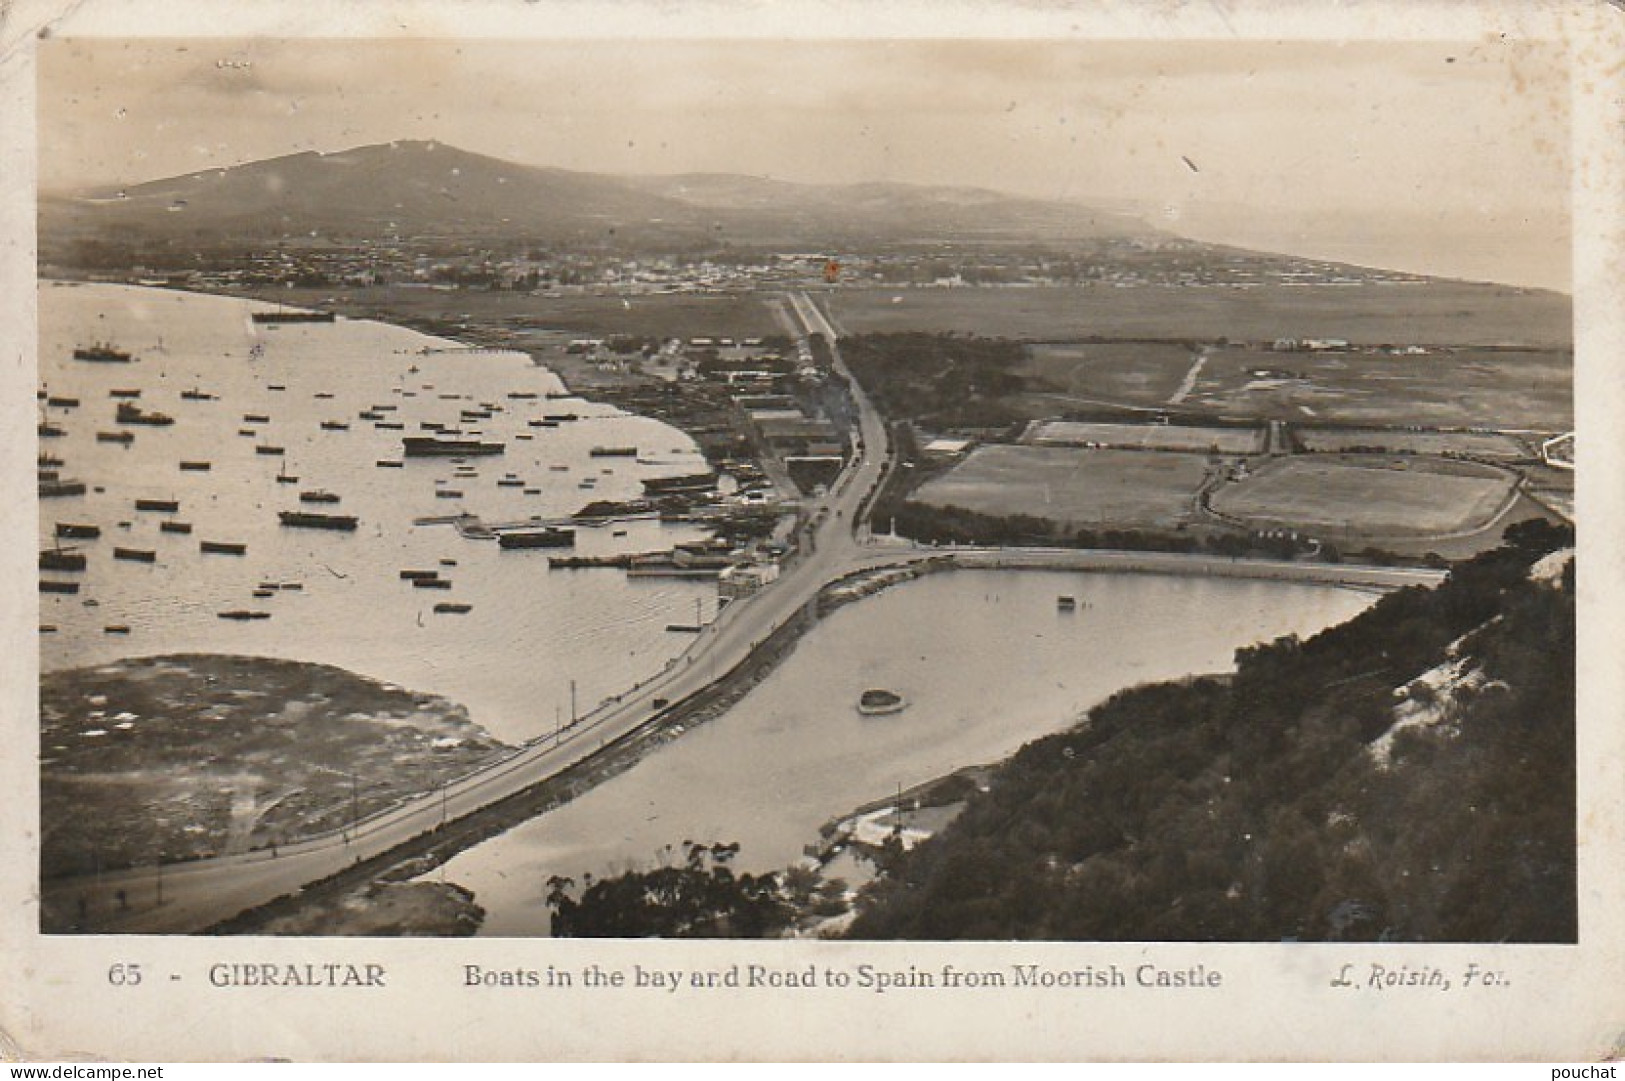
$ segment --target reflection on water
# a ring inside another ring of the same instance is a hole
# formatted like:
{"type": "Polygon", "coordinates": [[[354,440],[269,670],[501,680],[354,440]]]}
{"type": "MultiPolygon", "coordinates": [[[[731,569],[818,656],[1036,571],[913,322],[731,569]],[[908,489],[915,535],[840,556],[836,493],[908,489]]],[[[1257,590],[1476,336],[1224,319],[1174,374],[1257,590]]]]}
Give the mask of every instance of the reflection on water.
{"type": "Polygon", "coordinates": [[[603,875],[653,863],[685,840],[742,842],[739,866],[749,870],[777,869],[796,860],[822,823],[872,799],[970,764],[994,762],[1038,736],[1057,730],[1090,706],[1127,685],[1231,668],[1235,648],[1289,633],[1305,636],[1351,617],[1372,602],[1369,595],[1314,585],[1222,579],[1004,571],[962,571],[925,577],[837,611],[808,635],[783,665],[724,716],[693,731],[575,801],[458,856],[443,868],[445,878],[471,887],[488,914],[482,935],[545,934],[545,880],[551,875],[603,875]],[[864,688],[894,689],[910,702],[902,713],[881,717],[860,716],[855,705],[864,688]],[[1060,593],[1078,597],[1076,612],[1058,611],[1060,593]]]}
{"type": "MultiPolygon", "coordinates": [[[[89,557],[85,573],[45,575],[82,581],[78,595],[41,595],[41,661],[48,670],[173,651],[237,652],[328,663],[461,701],[497,737],[513,741],[553,729],[556,710],[568,711],[572,679],[583,709],[656,670],[688,643],[664,631],[668,622],[693,620],[696,598],[715,603],[710,584],[625,579],[618,571],[548,572],[545,551],[501,552],[494,543],[461,539],[449,525],[414,526],[413,518],[469,511],[493,522],[567,515],[590,500],[635,498],[643,477],[692,471],[701,460],[688,436],[662,423],[578,399],[547,399],[562,388],[556,376],[519,353],[425,352],[454,344],[374,322],[256,325],[248,314],[264,304],[154,289],[48,283],[40,287],[40,382],[51,398],[79,399],[76,407],[40,405],[42,419],[66,434],[40,440],[41,453],[63,459],[61,474],[104,490],[41,502],[40,544],[50,548],[57,521],[98,525],[100,540],[68,541],[89,557]],[[380,468],[378,460],[402,461],[402,437],[426,434],[425,421],[507,444],[507,453],[458,465],[447,459],[406,459],[400,468],[380,468]],[[276,512],[301,508],[299,493],[318,489],[335,493],[340,502],[302,508],[359,517],[355,533],[284,528],[276,512]],[[107,341],[139,358],[131,364],[76,362],[72,350],[107,341]],[[175,419],[170,426],[120,425],[113,418],[120,399],[175,419]],[[398,572],[433,568],[454,582],[451,590],[415,590],[398,572]],[[594,445],[636,446],[647,462],[590,457],[594,445]],[[247,544],[242,556],[200,554],[203,539],[247,544]],[[230,623],[216,614],[231,609],[268,610],[268,620],[230,623]],[[154,552],[152,564],[112,559],[114,546],[154,552]],[[175,513],[136,511],[136,499],[177,500],[175,513]],[[434,604],[447,601],[472,604],[466,615],[434,614],[434,604]],[[98,441],[97,432],[134,434],[129,445],[98,441]],[[191,523],[191,534],[162,532],[166,518],[191,523]],[[566,413],[579,416],[548,427],[532,425],[566,413]],[[299,586],[253,596],[264,584],[299,586]],[[113,390],[140,391],[137,399],[114,398],[113,390]],[[127,625],[128,636],[105,633],[108,625],[127,625]],[[181,470],[182,462],[208,463],[208,470],[181,470]]],[[[578,552],[651,551],[700,534],[643,521],[578,533],[578,552]]]]}

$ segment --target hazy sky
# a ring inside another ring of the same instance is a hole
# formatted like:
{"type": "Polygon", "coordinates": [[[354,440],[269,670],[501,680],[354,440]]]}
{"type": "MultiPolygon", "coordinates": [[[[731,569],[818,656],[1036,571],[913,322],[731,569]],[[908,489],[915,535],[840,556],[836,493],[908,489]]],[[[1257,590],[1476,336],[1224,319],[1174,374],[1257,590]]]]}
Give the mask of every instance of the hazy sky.
{"type": "Polygon", "coordinates": [[[302,150],[332,151],[399,138],[430,138],[525,163],[614,172],[730,171],[803,181],[894,180],[974,185],[1039,196],[1133,205],[1141,215],[1174,231],[1304,252],[1421,269],[1567,288],[1569,138],[1567,71],[1557,50],[1493,40],[1436,44],[937,42],[587,42],[147,41],[51,40],[40,47],[40,180],[48,188],[131,182],[302,150]]]}

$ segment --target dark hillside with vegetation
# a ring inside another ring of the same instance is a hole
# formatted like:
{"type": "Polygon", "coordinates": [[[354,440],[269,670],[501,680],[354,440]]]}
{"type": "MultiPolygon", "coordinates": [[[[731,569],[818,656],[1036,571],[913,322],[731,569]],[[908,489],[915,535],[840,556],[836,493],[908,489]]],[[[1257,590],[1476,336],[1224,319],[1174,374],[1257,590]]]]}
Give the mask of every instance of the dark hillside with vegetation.
{"type": "Polygon", "coordinates": [[[1574,563],[1553,581],[1532,581],[1528,570],[1540,557],[1573,543],[1569,531],[1533,521],[1511,527],[1502,546],[1456,568],[1446,585],[1391,594],[1356,619],[1304,641],[1290,638],[1239,651],[1236,675],[1131,689],[1098,706],[1077,728],[1028,744],[1001,768],[952,826],[896,861],[867,897],[852,936],[881,939],[1229,940],[1572,942],[1576,936],[1574,563]],[[1410,725],[1384,741],[1401,707],[1434,723],[1410,725]]]}

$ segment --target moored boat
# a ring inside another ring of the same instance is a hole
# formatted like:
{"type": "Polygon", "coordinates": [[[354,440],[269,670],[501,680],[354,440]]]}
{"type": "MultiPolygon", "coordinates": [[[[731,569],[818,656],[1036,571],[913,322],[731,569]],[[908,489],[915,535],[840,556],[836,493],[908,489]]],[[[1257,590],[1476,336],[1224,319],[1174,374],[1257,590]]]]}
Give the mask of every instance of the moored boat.
{"type": "Polygon", "coordinates": [[[93,539],[100,536],[100,527],[95,525],[58,522],[55,528],[55,535],[58,537],[80,539],[93,539]]]}
{"type": "Polygon", "coordinates": [[[406,437],[403,441],[404,454],[408,457],[458,456],[463,455],[499,455],[505,452],[505,444],[498,442],[489,442],[473,439],[418,437],[406,437]]]}
{"type": "Polygon", "coordinates": [[[355,531],[358,520],[355,516],[343,515],[334,515],[303,511],[281,511],[278,516],[282,525],[287,527],[312,528],[341,531],[355,531]]]}
{"type": "Polygon", "coordinates": [[[155,562],[156,556],[155,550],[113,547],[113,558],[117,560],[134,561],[149,563],[155,562]]]}
{"type": "Polygon", "coordinates": [[[885,689],[874,688],[865,690],[860,697],[857,710],[863,715],[883,715],[901,712],[907,705],[906,700],[900,695],[885,689]]]}
{"type": "Polygon", "coordinates": [[[55,548],[42,550],[39,554],[38,568],[46,570],[76,571],[85,569],[87,561],[84,554],[68,549],[55,548]]]}
{"type": "Polygon", "coordinates": [[[575,530],[567,528],[548,527],[534,530],[512,530],[501,533],[498,538],[500,549],[556,548],[572,547],[575,542],[575,530]]]}
{"type": "Polygon", "coordinates": [[[200,540],[200,553],[242,555],[246,553],[246,543],[200,540]]]}
{"type": "Polygon", "coordinates": [[[117,407],[115,420],[119,423],[128,424],[137,424],[153,426],[166,426],[174,423],[173,417],[159,412],[148,412],[135,405],[125,402],[120,402],[117,407]]]}
{"type": "Polygon", "coordinates": [[[75,581],[69,581],[45,579],[39,579],[39,591],[43,593],[72,594],[77,594],[81,584],[75,581]]]}
{"type": "Polygon", "coordinates": [[[277,309],[269,311],[258,311],[251,313],[251,321],[257,324],[333,323],[336,317],[334,312],[277,309]]]}
{"type": "Polygon", "coordinates": [[[78,347],[73,350],[74,359],[91,362],[112,363],[129,363],[134,359],[128,351],[118,349],[110,343],[97,342],[91,345],[78,347]]]}
{"type": "Polygon", "coordinates": [[[446,614],[463,614],[471,611],[472,605],[467,603],[451,602],[441,602],[434,605],[433,609],[435,613],[446,614]]]}

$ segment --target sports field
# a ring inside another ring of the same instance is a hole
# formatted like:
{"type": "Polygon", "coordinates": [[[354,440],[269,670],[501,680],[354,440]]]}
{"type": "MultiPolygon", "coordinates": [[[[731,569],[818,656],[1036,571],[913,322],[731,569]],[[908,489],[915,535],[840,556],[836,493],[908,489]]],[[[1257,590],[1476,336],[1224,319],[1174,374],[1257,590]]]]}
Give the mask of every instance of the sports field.
{"type": "Polygon", "coordinates": [[[1032,445],[1051,446],[1085,446],[1091,444],[1126,449],[1187,451],[1193,453],[1255,454],[1263,452],[1265,434],[1262,428],[1214,427],[1145,423],[1135,424],[1052,420],[1038,423],[1029,430],[1024,441],[1032,445]]]}
{"type": "Polygon", "coordinates": [[[1260,528],[1273,526],[1328,531],[1338,534],[1429,536],[1469,531],[1487,526],[1514,495],[1515,477],[1509,472],[1476,463],[1376,455],[1289,457],[1269,462],[1247,478],[1219,489],[1211,498],[1214,511],[1260,528]]]}
{"type": "Polygon", "coordinates": [[[954,506],[991,515],[1032,515],[1078,527],[1103,525],[1171,527],[1190,520],[1194,496],[1207,471],[1204,455],[1122,450],[993,445],[979,448],[952,471],[923,485],[914,495],[915,501],[938,506],[954,506]]]}

